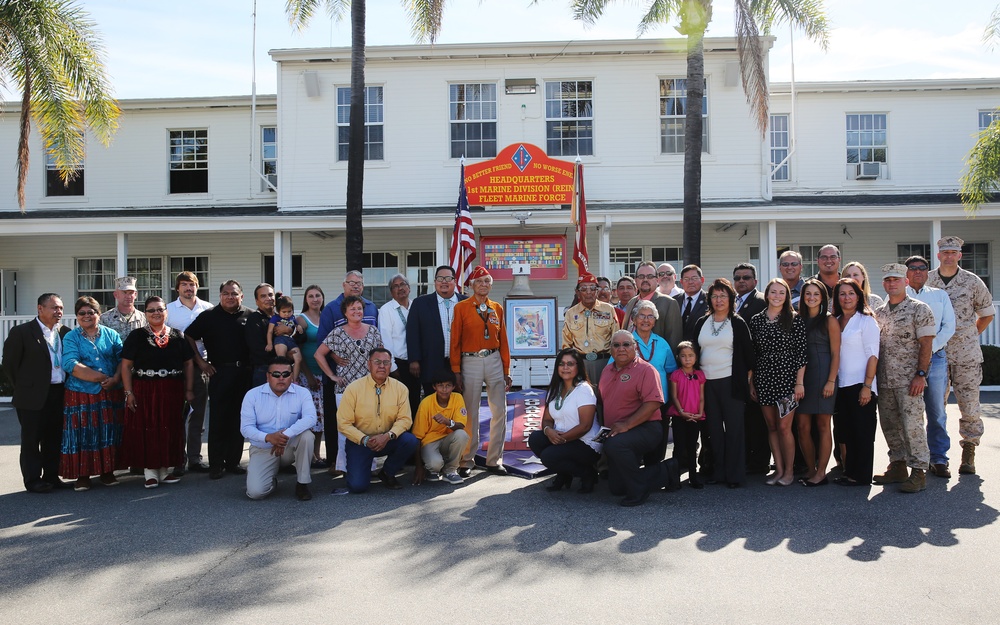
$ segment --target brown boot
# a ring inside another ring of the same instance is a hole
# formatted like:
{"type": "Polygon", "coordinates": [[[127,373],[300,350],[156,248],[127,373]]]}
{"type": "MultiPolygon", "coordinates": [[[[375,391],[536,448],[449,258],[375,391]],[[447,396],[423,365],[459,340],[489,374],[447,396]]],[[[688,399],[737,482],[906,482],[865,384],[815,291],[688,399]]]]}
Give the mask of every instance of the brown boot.
{"type": "Polygon", "coordinates": [[[959,469],[960,474],[976,474],[975,463],[975,445],[968,444],[963,446],[963,450],[961,463],[959,469]]]}
{"type": "Polygon", "coordinates": [[[950,478],[951,474],[948,463],[947,462],[943,463],[935,464],[930,465],[929,472],[930,473],[939,477],[946,478],[950,478]]]}
{"type": "Polygon", "coordinates": [[[906,462],[901,460],[891,462],[883,474],[873,476],[873,483],[881,485],[896,483],[900,483],[906,481],[908,477],[906,462]]]}
{"type": "Polygon", "coordinates": [[[914,468],[911,471],[908,479],[904,482],[900,488],[900,491],[906,493],[915,493],[924,490],[926,486],[926,475],[924,470],[914,468]]]}

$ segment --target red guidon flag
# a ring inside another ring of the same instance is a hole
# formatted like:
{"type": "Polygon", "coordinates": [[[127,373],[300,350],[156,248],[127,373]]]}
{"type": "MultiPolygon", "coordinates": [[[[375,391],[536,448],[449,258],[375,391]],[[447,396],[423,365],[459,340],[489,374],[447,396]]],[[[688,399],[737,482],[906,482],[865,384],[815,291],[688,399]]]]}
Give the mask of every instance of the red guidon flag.
{"type": "Polygon", "coordinates": [[[586,237],[586,211],[582,163],[578,162],[575,164],[574,181],[574,192],[571,207],[571,221],[576,227],[575,238],[574,261],[578,268],[579,274],[590,273],[586,237]]]}
{"type": "Polygon", "coordinates": [[[450,251],[450,264],[454,271],[459,288],[466,285],[473,268],[477,254],[474,228],[468,201],[464,173],[464,162],[461,167],[460,184],[460,192],[455,217],[455,223],[450,251]]]}

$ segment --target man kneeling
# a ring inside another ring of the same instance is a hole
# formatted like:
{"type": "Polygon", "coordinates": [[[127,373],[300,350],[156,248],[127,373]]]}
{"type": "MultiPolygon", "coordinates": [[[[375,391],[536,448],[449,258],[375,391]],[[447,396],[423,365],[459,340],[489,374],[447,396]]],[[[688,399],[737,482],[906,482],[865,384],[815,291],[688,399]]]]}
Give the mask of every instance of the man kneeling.
{"type": "Polygon", "coordinates": [[[418,448],[419,442],[409,431],[412,421],[409,403],[409,391],[403,383],[389,376],[393,356],[387,349],[379,347],[370,351],[368,363],[369,375],[354,381],[346,387],[337,412],[338,430],[348,439],[345,447],[348,491],[361,494],[369,489],[371,465],[374,456],[388,456],[378,476],[386,487],[393,490],[402,488],[395,475],[418,448]]]}
{"type": "Polygon", "coordinates": [[[295,464],[297,476],[296,496],[301,502],[312,498],[308,485],[311,481],[310,469],[314,439],[311,429],[318,419],[309,390],[292,384],[293,361],[286,357],[275,357],[267,367],[267,383],[247,391],[242,405],[240,430],[243,436],[250,441],[250,457],[247,475],[247,495],[252,499],[263,499],[273,492],[277,484],[277,473],[280,467],[295,464]]]}
{"type": "Polygon", "coordinates": [[[413,483],[418,485],[425,479],[432,481],[445,480],[452,484],[461,484],[464,480],[457,472],[458,466],[469,444],[470,439],[466,429],[468,419],[463,396],[454,392],[456,380],[451,370],[441,369],[432,376],[431,383],[436,393],[423,399],[418,408],[412,432],[420,442],[419,454],[415,461],[416,468],[413,483]]]}

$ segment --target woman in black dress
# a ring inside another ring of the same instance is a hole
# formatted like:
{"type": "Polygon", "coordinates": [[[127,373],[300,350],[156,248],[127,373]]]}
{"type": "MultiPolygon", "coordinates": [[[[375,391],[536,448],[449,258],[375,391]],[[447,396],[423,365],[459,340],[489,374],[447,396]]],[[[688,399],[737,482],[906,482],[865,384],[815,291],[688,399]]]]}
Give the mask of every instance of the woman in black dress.
{"type": "Polygon", "coordinates": [[[122,353],[122,378],[126,399],[126,411],[122,447],[123,463],[129,466],[144,467],[145,488],[156,488],[161,484],[177,483],[181,479],[172,472],[173,467],[182,466],[185,460],[184,401],[194,401],[193,386],[193,351],[181,332],[165,325],[167,316],[165,304],[161,298],[154,296],[146,299],[145,310],[148,326],[131,332],[125,342],[122,353]]]}
{"type": "Polygon", "coordinates": [[[832,438],[831,421],[836,399],[837,377],[840,358],[840,325],[828,310],[829,301],[825,286],[817,280],[809,279],[804,283],[799,304],[799,313],[806,326],[807,346],[807,362],[804,381],[805,394],[799,405],[795,419],[798,432],[799,445],[809,473],[798,481],[809,488],[828,484],[826,469],[832,450],[832,438]],[[814,444],[812,431],[814,422],[819,445],[814,444]]]}
{"type": "Polygon", "coordinates": [[[775,460],[776,471],[767,479],[767,484],[789,485],[793,482],[794,440],[791,429],[796,404],[804,395],[804,379],[806,360],[806,334],[804,321],[792,310],[789,286],[782,278],[775,278],[769,282],[764,293],[768,308],[753,317],[749,323],[756,350],[756,366],[750,380],[751,392],[760,404],[767,424],[770,447],[775,460]]]}

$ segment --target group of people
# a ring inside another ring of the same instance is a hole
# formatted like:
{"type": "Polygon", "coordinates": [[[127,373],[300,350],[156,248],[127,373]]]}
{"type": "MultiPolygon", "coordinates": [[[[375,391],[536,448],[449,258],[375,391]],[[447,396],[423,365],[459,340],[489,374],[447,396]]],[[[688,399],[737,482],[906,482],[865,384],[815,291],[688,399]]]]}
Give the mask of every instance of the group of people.
{"type": "MultiPolygon", "coordinates": [[[[411,300],[408,278],[399,273],[388,281],[392,299],[380,308],[364,297],[362,272],[347,272],[341,294],[329,303],[319,285],[306,287],[300,313],[267,283],[253,289],[255,311],[243,305],[243,289],[235,279],[222,283],[218,306],[197,298],[198,278],[190,271],[177,274],[175,302],[152,296],[137,310],[135,278],[118,278],[114,307],[106,312],[89,296],[75,301],[76,329],[62,327],[63,301],[53,292],[38,297],[38,318],[12,329],[3,349],[3,368],[14,385],[13,401],[21,426],[21,471],[27,491],[41,493],[60,488],[89,489],[93,475],[110,487],[118,470],[142,471],[146,489],[177,482],[187,472],[246,475],[246,493],[255,500],[273,493],[280,468],[294,464],[297,499],[309,500],[313,468],[346,475],[344,493],[367,491],[373,472],[387,488],[397,489],[405,462],[415,461],[413,483],[438,480],[460,485],[476,467],[476,454],[485,448],[485,471],[502,475],[510,360],[502,305],[490,298],[494,278],[481,266],[470,275],[471,296],[459,294],[454,269],[441,265],[434,274],[434,292],[411,300]],[[484,388],[490,413],[488,442],[480,442],[479,411],[484,388]],[[201,454],[207,400],[210,411],[207,466],[201,454]],[[244,442],[250,443],[249,464],[241,466],[244,442]],[[325,436],[327,461],[319,455],[325,436]]],[[[695,264],[681,268],[645,262],[616,282],[584,273],[577,282],[575,302],[567,310],[541,428],[528,436],[530,449],[556,474],[548,490],[567,488],[578,478],[582,494],[592,492],[603,471],[622,506],[642,505],[654,490],[680,488],[683,472],[691,488],[717,483],[738,489],[749,473],[768,472],[767,484],[825,486],[832,455],[842,467],[839,485],[900,484],[905,493],[924,489],[926,472],[950,477],[944,410],[948,385],[954,388],[961,413],[962,473],[975,473],[975,451],[983,429],[978,400],[982,358],[977,337],[993,319],[993,301],[981,279],[960,267],[962,240],[948,236],[938,241],[940,268],[917,256],[881,267],[886,301],[873,294],[866,269],[858,262],[841,266],[840,251],[830,244],[818,252],[819,274],[803,279],[801,255],[787,250],[778,261],[781,274],[757,291],[756,267],[745,262],[709,284],[695,264]],[[889,467],[873,477],[875,428],[879,420],[889,448],[889,467]]]]}

